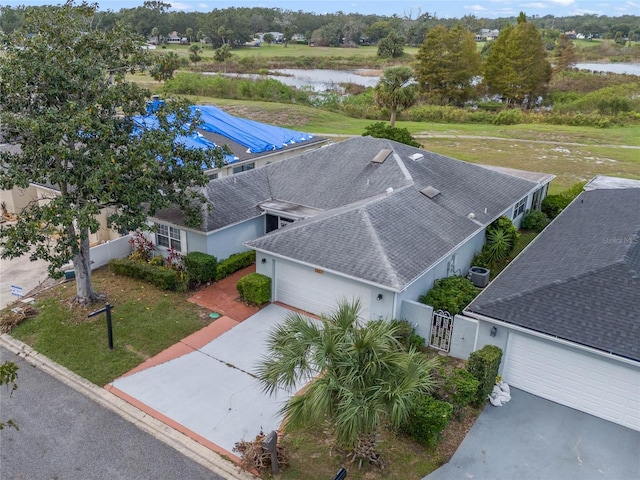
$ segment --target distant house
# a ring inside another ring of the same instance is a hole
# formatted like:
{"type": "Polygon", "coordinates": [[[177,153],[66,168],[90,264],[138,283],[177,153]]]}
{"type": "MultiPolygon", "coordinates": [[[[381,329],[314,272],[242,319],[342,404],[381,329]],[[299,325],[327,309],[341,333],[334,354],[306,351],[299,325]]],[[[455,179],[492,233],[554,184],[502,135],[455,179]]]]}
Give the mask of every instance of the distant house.
{"type": "Polygon", "coordinates": [[[465,310],[462,316],[455,316],[453,327],[451,355],[464,358],[471,352],[488,344],[500,346],[504,354],[501,369],[502,377],[513,386],[550,400],[640,431],[640,181],[607,177],[595,177],[584,190],[465,310]]]}
{"type": "Polygon", "coordinates": [[[570,31],[564,32],[564,34],[567,38],[571,39],[575,39],[577,38],[577,34],[575,30],[570,31]]]}
{"type": "Polygon", "coordinates": [[[509,174],[450,158],[384,139],[356,137],[256,169],[211,181],[202,192],[207,199],[199,228],[187,227],[183,214],[175,208],[159,212],[150,220],[162,228],[165,236],[179,239],[182,252],[201,251],[223,258],[248,248],[257,251],[256,271],[272,278],[272,299],[317,314],[332,310],[339,298],[360,299],[363,318],[397,318],[434,284],[435,279],[457,274],[465,275],[475,254],[483,247],[486,226],[501,215],[509,215],[517,224],[538,193],[543,195],[552,176],[538,174],[538,181],[525,178],[525,173],[509,174]]]}
{"type": "Polygon", "coordinates": [[[282,43],[284,40],[284,34],[281,32],[272,31],[272,32],[262,32],[256,33],[254,37],[259,38],[260,42],[264,42],[264,36],[268,33],[273,37],[273,43],[282,43]]]}
{"type": "Polygon", "coordinates": [[[475,40],[478,42],[496,40],[499,35],[499,30],[495,29],[494,30],[488,29],[481,29],[481,31],[480,32],[475,34],[475,40]]]}
{"type": "Polygon", "coordinates": [[[176,31],[172,31],[174,32],[169,33],[166,38],[166,42],[169,44],[187,44],[189,43],[189,39],[187,37],[180,34],[176,31]]]}

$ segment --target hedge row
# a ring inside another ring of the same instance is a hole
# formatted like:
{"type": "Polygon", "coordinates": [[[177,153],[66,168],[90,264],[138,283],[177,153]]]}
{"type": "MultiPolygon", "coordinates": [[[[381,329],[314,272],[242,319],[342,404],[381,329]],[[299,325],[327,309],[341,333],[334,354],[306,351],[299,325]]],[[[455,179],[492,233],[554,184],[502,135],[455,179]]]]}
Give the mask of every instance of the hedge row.
{"type": "Polygon", "coordinates": [[[232,255],[226,259],[219,262],[217,266],[216,276],[215,280],[220,280],[243,268],[247,267],[255,263],[256,254],[254,250],[247,251],[232,255]]]}
{"type": "Polygon", "coordinates": [[[198,282],[209,282],[216,279],[217,269],[217,260],[215,256],[200,252],[190,252],[183,257],[185,270],[189,276],[190,280],[198,282]]]}
{"type": "Polygon", "coordinates": [[[109,267],[115,274],[127,276],[144,280],[163,290],[178,291],[186,291],[187,287],[187,276],[182,272],[169,268],[145,262],[136,261],[128,258],[122,259],[113,259],[109,261],[109,267]]]}

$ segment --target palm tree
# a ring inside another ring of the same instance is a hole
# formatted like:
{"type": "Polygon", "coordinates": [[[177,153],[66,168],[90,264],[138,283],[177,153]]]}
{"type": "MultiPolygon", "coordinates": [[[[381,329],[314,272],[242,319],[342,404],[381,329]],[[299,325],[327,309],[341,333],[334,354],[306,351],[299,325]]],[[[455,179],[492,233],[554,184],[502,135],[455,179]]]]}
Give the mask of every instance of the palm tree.
{"type": "Polygon", "coordinates": [[[415,101],[416,97],[415,84],[410,83],[414,73],[410,67],[402,66],[388,68],[384,71],[379,83],[374,87],[374,98],[377,104],[382,107],[386,107],[391,109],[390,125],[394,128],[398,108],[405,108],[412,105],[415,101]]]}
{"type": "Polygon", "coordinates": [[[280,410],[287,419],[285,429],[297,426],[329,422],[339,447],[348,449],[352,458],[379,463],[381,458],[375,451],[375,434],[382,425],[400,426],[408,417],[411,406],[419,395],[429,392],[435,386],[431,373],[436,360],[427,360],[423,354],[412,349],[407,351],[398,340],[398,324],[381,320],[364,323],[359,319],[360,309],[359,301],[352,302],[342,301],[330,316],[321,316],[321,321],[315,321],[295,312],[287,316],[283,323],[268,334],[267,351],[256,373],[266,393],[273,394],[280,388],[293,392],[303,383],[312,382],[299,394],[291,397],[280,410]]]}
{"type": "Polygon", "coordinates": [[[157,27],[153,27],[151,32],[151,36],[154,37],[155,37],[155,43],[156,45],[159,44],[159,30],[157,27]]]}

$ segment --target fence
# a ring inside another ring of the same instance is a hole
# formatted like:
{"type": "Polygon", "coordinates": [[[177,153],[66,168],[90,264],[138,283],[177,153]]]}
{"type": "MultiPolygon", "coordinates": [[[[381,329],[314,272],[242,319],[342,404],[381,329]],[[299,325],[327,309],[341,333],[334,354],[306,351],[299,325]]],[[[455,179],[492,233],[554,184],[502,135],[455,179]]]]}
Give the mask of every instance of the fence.
{"type": "Polygon", "coordinates": [[[112,258],[123,258],[128,256],[131,252],[131,246],[129,242],[131,235],[126,235],[117,239],[108,241],[104,243],[91,248],[91,266],[92,270],[107,265],[112,258]]]}

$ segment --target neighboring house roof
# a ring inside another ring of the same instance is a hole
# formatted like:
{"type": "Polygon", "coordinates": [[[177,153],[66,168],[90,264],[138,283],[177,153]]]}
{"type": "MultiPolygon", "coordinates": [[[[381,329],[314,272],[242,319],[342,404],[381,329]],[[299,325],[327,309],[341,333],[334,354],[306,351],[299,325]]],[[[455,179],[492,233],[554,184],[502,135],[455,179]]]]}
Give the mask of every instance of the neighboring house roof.
{"type": "MultiPolygon", "coordinates": [[[[257,169],[212,181],[203,191],[211,209],[203,208],[203,223],[199,230],[207,232],[261,215],[275,204],[297,205],[309,213],[307,218],[248,243],[250,247],[310,264],[399,291],[467,239],[482,229],[539,184],[388,140],[368,137],[357,137],[257,169]],[[383,163],[371,162],[385,148],[390,153],[383,163]],[[419,191],[429,186],[439,191],[432,199],[419,191]]],[[[184,217],[177,209],[158,213],[155,218],[184,226],[184,217]]]]}
{"type": "MultiPolygon", "coordinates": [[[[182,135],[177,137],[175,141],[185,145],[190,148],[211,148],[217,146],[227,146],[233,155],[226,155],[224,159],[225,165],[266,156],[279,152],[303,148],[325,142],[327,139],[310,134],[234,116],[212,105],[195,105],[190,107],[192,111],[200,113],[201,123],[197,131],[192,135],[182,135]]],[[[154,113],[160,106],[164,105],[164,101],[156,97],[147,104],[148,115],[132,117],[137,129],[157,129],[158,121],[154,113]]]]}
{"type": "Polygon", "coordinates": [[[624,357],[640,361],[640,183],[621,179],[606,179],[599,177],[568,207],[467,307],[469,311],[624,357]]]}

